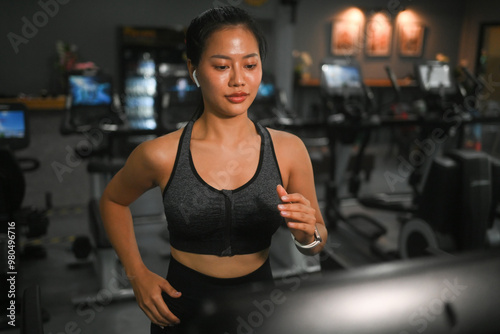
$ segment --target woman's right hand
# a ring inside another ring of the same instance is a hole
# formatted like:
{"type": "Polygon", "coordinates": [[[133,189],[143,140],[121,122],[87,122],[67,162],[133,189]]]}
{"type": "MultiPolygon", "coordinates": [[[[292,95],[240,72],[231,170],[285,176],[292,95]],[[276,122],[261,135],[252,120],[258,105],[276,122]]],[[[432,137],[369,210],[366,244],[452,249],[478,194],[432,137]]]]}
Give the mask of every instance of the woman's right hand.
{"type": "Polygon", "coordinates": [[[181,296],[181,293],[177,291],[171,286],[167,280],[156,274],[146,269],[133,277],[129,277],[137,302],[143,311],[153,323],[162,327],[175,325],[180,323],[180,321],[168,308],[162,296],[163,291],[173,298],[177,298],[181,296]]]}

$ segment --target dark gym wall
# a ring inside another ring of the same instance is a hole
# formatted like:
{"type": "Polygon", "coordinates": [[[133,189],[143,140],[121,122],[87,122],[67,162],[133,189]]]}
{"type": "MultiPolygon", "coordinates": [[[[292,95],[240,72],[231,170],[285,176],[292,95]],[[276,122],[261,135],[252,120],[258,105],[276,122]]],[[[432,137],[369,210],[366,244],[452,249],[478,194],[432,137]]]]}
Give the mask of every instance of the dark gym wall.
{"type": "Polygon", "coordinates": [[[473,1],[467,1],[465,9],[466,14],[461,32],[461,42],[459,52],[459,59],[465,60],[469,69],[473,70],[475,65],[479,43],[480,27],[481,23],[495,23],[500,24],[500,1],[496,0],[477,0],[473,1]]]}
{"type": "MultiPolygon", "coordinates": [[[[41,89],[53,90],[56,85],[53,68],[56,60],[55,42],[59,40],[78,45],[81,61],[92,61],[105,70],[116,76],[118,72],[116,32],[118,27],[123,25],[140,26],[159,26],[186,27],[193,17],[216,4],[239,3],[243,6],[243,0],[143,0],[139,1],[123,0],[87,0],[83,1],[71,0],[32,0],[26,1],[2,0],[0,12],[0,79],[0,95],[13,95],[21,93],[38,94],[41,89]],[[9,32],[24,38],[23,29],[26,19],[32,24],[35,15],[41,27],[36,27],[37,31],[27,30],[27,38],[17,46],[17,53],[9,38],[9,32]],[[50,10],[56,12],[44,22],[41,12],[45,12],[41,3],[51,3],[50,10]],[[58,4],[58,11],[54,10],[54,3],[58,4]]],[[[261,19],[272,18],[274,13],[274,1],[262,7],[251,11],[261,19]]]]}
{"type": "MultiPolygon", "coordinates": [[[[14,95],[20,93],[37,94],[42,89],[53,90],[57,83],[54,77],[53,65],[56,59],[55,42],[59,39],[75,44],[79,47],[81,59],[93,61],[117,77],[116,28],[121,25],[173,26],[186,26],[192,17],[215,4],[234,3],[249,9],[242,0],[197,0],[169,1],[151,0],[136,1],[126,0],[87,1],[65,0],[31,0],[27,1],[1,0],[0,31],[0,95],[14,95]],[[32,23],[35,15],[43,10],[41,3],[58,3],[58,10],[44,22],[42,16],[38,17],[42,24],[30,37],[26,37],[25,43],[19,44],[17,54],[8,38],[10,32],[24,38],[22,29],[26,20],[32,23]]],[[[367,12],[373,9],[384,9],[397,3],[414,10],[423,18],[423,23],[427,28],[423,58],[434,58],[438,52],[448,55],[455,64],[458,60],[458,54],[474,63],[475,42],[477,38],[479,22],[492,19],[500,10],[500,2],[493,0],[368,0],[346,1],[313,0],[299,1],[296,24],[293,29],[293,49],[310,52],[314,61],[312,77],[318,77],[318,63],[324,57],[329,55],[329,43],[332,19],[343,9],[355,5],[367,12]]],[[[396,44],[393,39],[393,51],[390,57],[381,59],[369,59],[362,52],[358,57],[363,63],[363,71],[366,78],[386,78],[382,66],[391,64],[398,78],[412,72],[413,59],[400,58],[396,51],[396,44]]],[[[281,0],[269,0],[265,5],[250,10],[258,19],[277,22],[284,11],[279,9],[281,0]]],[[[278,40],[271,47],[278,49],[288,42],[278,40]]],[[[265,63],[271,67],[280,61],[275,59],[265,63]]]]}
{"type": "Polygon", "coordinates": [[[2,61],[0,67],[0,74],[2,78],[10,78],[2,81],[0,88],[1,93],[6,94],[26,93],[37,94],[42,88],[49,89],[54,88],[53,70],[56,59],[55,42],[59,40],[78,45],[81,60],[92,61],[105,70],[111,72],[115,71],[116,61],[116,26],[124,24],[158,25],[163,24],[185,24],[185,20],[202,7],[194,1],[184,8],[181,1],[157,1],[145,0],[140,2],[134,1],[98,1],[94,0],[86,1],[79,1],[71,0],[64,4],[59,4],[59,11],[53,17],[49,17],[47,24],[39,28],[37,33],[24,44],[19,44],[17,54],[8,39],[4,37],[11,32],[22,36],[23,17],[33,23],[33,16],[42,9],[38,1],[21,1],[3,1],[0,16],[2,23],[2,61]]]}

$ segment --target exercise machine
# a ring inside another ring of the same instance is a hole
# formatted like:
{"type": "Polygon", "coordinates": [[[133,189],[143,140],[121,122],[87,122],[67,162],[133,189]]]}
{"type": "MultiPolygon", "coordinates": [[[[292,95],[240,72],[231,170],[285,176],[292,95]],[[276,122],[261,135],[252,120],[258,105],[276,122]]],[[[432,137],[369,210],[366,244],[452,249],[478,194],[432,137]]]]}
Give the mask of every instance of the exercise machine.
{"type": "MultiPolygon", "coordinates": [[[[421,91],[418,97],[412,97],[412,102],[406,104],[403,112],[396,111],[384,116],[381,125],[392,128],[408,130],[405,141],[405,148],[399,151],[398,160],[403,166],[405,170],[404,175],[386,174],[386,179],[392,192],[358,197],[359,201],[365,206],[373,208],[384,209],[402,213],[414,211],[414,199],[420,191],[426,174],[433,159],[443,153],[443,144],[451,138],[456,136],[458,129],[467,115],[459,109],[455,103],[451,102],[449,97],[455,95],[456,91],[448,64],[431,61],[429,66],[426,62],[416,64],[417,81],[421,91]],[[412,190],[412,193],[401,193],[395,192],[395,184],[402,181],[406,181],[412,190]],[[435,72],[439,73],[431,75],[435,72]]],[[[386,71],[395,92],[395,106],[403,106],[400,87],[395,76],[390,67],[386,66],[386,71]]],[[[357,157],[358,160],[362,158],[364,151],[359,149],[357,157]]],[[[356,197],[356,192],[350,192],[356,197]]],[[[368,138],[370,133],[367,128],[368,138]]],[[[351,187],[354,191],[358,189],[351,187]]],[[[392,140],[401,139],[399,137],[392,140]]]]}
{"type": "MultiPolygon", "coordinates": [[[[29,124],[27,110],[25,106],[21,104],[1,104],[0,109],[0,219],[2,225],[6,225],[10,221],[15,221],[18,225],[16,230],[23,236],[29,239],[41,236],[45,234],[49,223],[46,213],[50,206],[49,193],[45,196],[47,207],[42,209],[23,207],[22,205],[26,189],[26,185],[24,176],[24,172],[36,170],[40,164],[38,160],[34,158],[19,158],[14,155],[15,151],[23,149],[29,146],[29,124]]],[[[37,249],[43,253],[43,249],[37,248],[37,249]]]]}
{"type": "MultiPolygon", "coordinates": [[[[76,305],[96,303],[99,295],[103,290],[115,301],[134,297],[131,286],[123,278],[123,269],[106,235],[99,211],[99,200],[105,187],[114,174],[122,167],[127,157],[134,148],[143,141],[156,137],[160,130],[156,127],[150,128],[150,119],[144,118],[142,114],[129,111],[128,116],[124,111],[125,109],[119,95],[113,88],[112,77],[99,70],[91,70],[72,73],[68,76],[68,84],[69,88],[66,111],[61,128],[61,134],[84,136],[87,140],[88,148],[83,151],[76,148],[75,152],[82,159],[87,159],[87,169],[90,179],[90,199],[88,204],[89,224],[91,235],[92,253],[95,258],[93,262],[99,281],[99,290],[95,294],[73,297],[72,302],[76,305]]],[[[149,226],[155,222],[164,221],[161,203],[161,193],[150,191],[145,194],[132,205],[131,209],[135,224],[149,226]]],[[[81,244],[88,244],[86,239],[78,239],[81,244]]],[[[130,110],[132,102],[128,101],[127,106],[130,110]]]]}
{"type": "MultiPolygon", "coordinates": [[[[380,119],[372,91],[364,84],[360,66],[355,60],[347,58],[326,58],[321,65],[321,74],[320,85],[323,109],[323,123],[326,124],[330,156],[329,179],[327,183],[325,215],[329,228],[345,230],[349,235],[353,234],[365,241],[375,240],[386,233],[386,227],[370,217],[357,214],[345,215],[341,209],[344,199],[341,199],[341,190],[346,172],[350,168],[354,171],[361,171],[363,165],[366,172],[366,179],[369,179],[374,159],[364,155],[358,155],[358,159],[352,159],[353,145],[358,145],[358,152],[364,152],[369,140],[369,130],[380,126],[380,119]]],[[[359,173],[355,172],[348,182],[349,193],[356,193],[360,182],[359,173]]]]}
{"type": "MultiPolygon", "coordinates": [[[[482,152],[455,150],[443,154],[441,147],[445,139],[455,135],[470,117],[457,103],[456,89],[448,64],[436,62],[416,64],[417,77],[426,102],[425,114],[418,115],[414,122],[421,127],[420,137],[414,142],[418,144],[410,153],[409,160],[402,159],[406,166],[399,166],[397,174],[392,173],[392,179],[398,181],[408,179],[414,192],[406,195],[386,193],[373,196],[358,196],[358,201],[365,207],[396,212],[401,225],[397,243],[389,244],[382,234],[369,238],[371,251],[385,259],[405,258],[486,248],[493,243],[487,241],[488,229],[492,228],[491,205],[494,205],[493,198],[496,191],[492,185],[499,162],[482,152]]],[[[365,221],[370,216],[364,215],[359,216],[365,221]]],[[[358,160],[363,154],[363,150],[359,150],[358,160]]]]}
{"type": "Polygon", "coordinates": [[[125,121],[118,94],[115,93],[112,78],[110,75],[101,70],[92,68],[87,70],[75,71],[70,72],[67,77],[67,85],[68,89],[65,108],[66,112],[60,130],[62,134],[87,133],[93,129],[100,128],[104,129],[108,128],[112,129],[125,121]]]}
{"type": "MultiPolygon", "coordinates": [[[[468,124],[477,124],[481,122],[475,105],[471,105],[466,93],[453,79],[448,64],[437,62],[416,64],[420,85],[434,100],[434,104],[450,112],[450,106],[443,105],[442,99],[447,103],[451,103],[445,97],[454,93],[453,108],[454,124],[451,128],[458,133],[458,148],[447,152],[433,159],[422,185],[421,192],[415,195],[416,212],[408,219],[403,219],[399,240],[399,252],[402,257],[421,256],[427,253],[438,254],[443,250],[450,252],[459,252],[490,247],[498,247],[498,233],[494,213],[498,204],[498,170],[500,161],[484,152],[471,149],[461,149],[464,127],[468,124]]],[[[479,89],[478,80],[473,80],[472,91],[479,89]]],[[[445,122],[450,122],[448,118],[444,114],[443,118],[445,122]]]]}
{"type": "MultiPolygon", "coordinates": [[[[17,158],[14,152],[28,147],[30,141],[28,116],[26,106],[22,104],[0,104],[0,222],[2,229],[0,236],[0,255],[4,268],[0,278],[5,282],[8,277],[7,272],[16,271],[19,276],[22,272],[22,262],[28,259],[38,259],[46,256],[46,250],[41,246],[23,245],[23,241],[37,238],[46,234],[49,223],[47,211],[50,207],[49,195],[46,196],[47,207],[42,209],[23,206],[26,187],[24,172],[35,170],[39,165],[39,161],[34,158],[17,158]],[[15,270],[8,266],[9,260],[14,260],[15,270]],[[15,239],[15,253],[9,240],[10,241],[15,239]]],[[[0,328],[8,328],[7,308],[9,304],[6,292],[0,299],[2,310],[0,317],[0,328]]]]}
{"type": "Polygon", "coordinates": [[[498,303],[500,293],[497,288],[500,271],[500,254],[498,250],[471,252],[454,256],[421,258],[367,266],[346,271],[324,274],[319,280],[304,276],[301,280],[283,281],[276,285],[263,287],[249,293],[248,289],[208,298],[189,330],[190,333],[234,333],[249,333],[255,330],[262,334],[281,333],[299,334],[306,333],[316,334],[329,333],[357,334],[374,333],[407,333],[422,332],[435,334],[442,333],[496,333],[500,325],[498,314],[498,303]]]}

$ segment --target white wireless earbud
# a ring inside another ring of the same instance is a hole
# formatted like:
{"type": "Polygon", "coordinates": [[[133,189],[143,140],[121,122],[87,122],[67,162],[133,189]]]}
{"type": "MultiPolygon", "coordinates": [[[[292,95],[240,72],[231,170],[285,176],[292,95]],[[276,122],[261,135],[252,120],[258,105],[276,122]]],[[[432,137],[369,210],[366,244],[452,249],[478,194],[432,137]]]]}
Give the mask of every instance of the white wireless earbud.
{"type": "Polygon", "coordinates": [[[197,87],[200,87],[199,81],[198,81],[196,73],[196,70],[194,70],[193,73],[193,78],[195,83],[197,87]]]}

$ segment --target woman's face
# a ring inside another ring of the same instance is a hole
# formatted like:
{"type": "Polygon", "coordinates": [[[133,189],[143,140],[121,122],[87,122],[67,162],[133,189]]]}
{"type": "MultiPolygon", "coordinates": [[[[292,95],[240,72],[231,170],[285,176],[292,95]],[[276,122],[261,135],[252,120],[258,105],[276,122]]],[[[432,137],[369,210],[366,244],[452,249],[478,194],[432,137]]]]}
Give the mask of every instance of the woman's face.
{"type": "Polygon", "coordinates": [[[262,67],[257,40],[251,31],[242,26],[231,26],[215,32],[208,38],[196,72],[204,102],[205,112],[210,112],[222,117],[230,117],[245,114],[256,96],[262,77],[262,67]]]}

